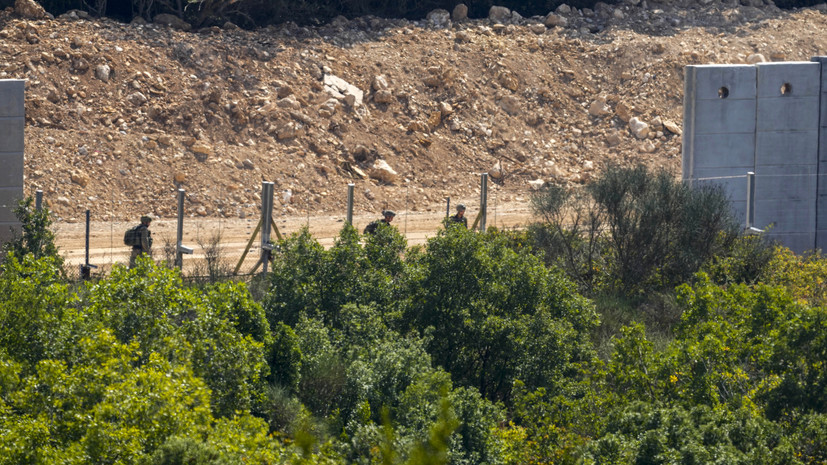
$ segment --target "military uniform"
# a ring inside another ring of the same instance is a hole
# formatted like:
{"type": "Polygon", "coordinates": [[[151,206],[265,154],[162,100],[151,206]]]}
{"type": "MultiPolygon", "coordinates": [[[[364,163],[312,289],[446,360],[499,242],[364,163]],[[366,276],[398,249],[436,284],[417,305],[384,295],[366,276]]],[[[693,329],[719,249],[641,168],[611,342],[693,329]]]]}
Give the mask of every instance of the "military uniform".
{"type": "Polygon", "coordinates": [[[467,229],[468,227],[467,222],[467,218],[464,216],[460,216],[456,214],[450,217],[449,218],[449,222],[452,224],[462,225],[463,227],[467,229]]]}
{"type": "Polygon", "coordinates": [[[133,246],[130,258],[130,268],[134,267],[136,258],[142,254],[145,254],[151,256],[151,249],[153,241],[151,236],[151,232],[147,223],[151,222],[151,218],[148,222],[142,217],[142,223],[137,228],[138,233],[140,240],[140,244],[133,246]]]}
{"type": "Polygon", "coordinates": [[[382,224],[389,227],[392,220],[396,215],[394,211],[387,210],[383,212],[384,218],[374,221],[370,223],[366,226],[364,230],[364,234],[375,234],[378,227],[382,224]]]}

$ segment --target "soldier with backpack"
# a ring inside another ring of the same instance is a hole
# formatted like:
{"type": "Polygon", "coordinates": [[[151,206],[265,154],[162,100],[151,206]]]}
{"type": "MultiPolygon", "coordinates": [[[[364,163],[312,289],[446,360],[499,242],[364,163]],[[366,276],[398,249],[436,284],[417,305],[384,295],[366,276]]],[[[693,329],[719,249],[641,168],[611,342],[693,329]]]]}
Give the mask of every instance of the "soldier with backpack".
{"type": "Polygon", "coordinates": [[[384,218],[379,220],[374,221],[370,223],[366,226],[364,230],[364,234],[370,234],[372,235],[376,233],[377,228],[381,225],[389,226],[393,219],[396,215],[396,213],[390,210],[384,210],[383,213],[384,218]]]}
{"type": "Polygon", "coordinates": [[[124,244],[132,247],[129,267],[133,269],[137,257],[142,254],[151,255],[152,239],[149,227],[152,221],[151,217],[146,215],[141,217],[141,224],[127,230],[124,237],[124,244]]]}

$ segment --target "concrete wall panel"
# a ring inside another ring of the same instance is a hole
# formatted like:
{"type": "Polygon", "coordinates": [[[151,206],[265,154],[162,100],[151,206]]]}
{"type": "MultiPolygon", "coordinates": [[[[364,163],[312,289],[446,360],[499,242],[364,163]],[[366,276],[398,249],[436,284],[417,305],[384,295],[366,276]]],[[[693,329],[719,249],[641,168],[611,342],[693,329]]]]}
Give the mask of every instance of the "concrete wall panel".
{"type": "Polygon", "coordinates": [[[817,181],[815,166],[799,165],[780,165],[782,166],[762,167],[756,171],[755,184],[755,199],[770,200],[805,200],[815,202],[817,181]]]}
{"type": "Polygon", "coordinates": [[[759,98],[757,104],[757,131],[766,131],[817,130],[819,123],[819,98],[814,95],[807,97],[769,97],[759,98]]]}
{"type": "Polygon", "coordinates": [[[11,187],[18,186],[22,187],[23,181],[23,175],[24,169],[23,156],[23,152],[13,153],[6,153],[0,152],[0,186],[4,186],[11,187]]]}
{"type": "Polygon", "coordinates": [[[801,254],[808,251],[812,251],[815,247],[816,239],[816,233],[813,232],[809,233],[792,233],[776,234],[770,233],[766,236],[771,240],[776,240],[796,253],[801,254]]]}
{"type": "Polygon", "coordinates": [[[16,208],[18,202],[23,196],[23,191],[22,187],[0,187],[0,229],[8,229],[8,224],[11,222],[16,222],[16,218],[13,213],[13,209],[16,208]]]}
{"type": "Polygon", "coordinates": [[[694,152],[696,166],[704,168],[727,167],[733,168],[738,167],[742,168],[742,174],[752,170],[755,151],[755,137],[753,133],[735,133],[733,134],[698,134],[695,138],[694,152]]]}
{"type": "Polygon", "coordinates": [[[0,117],[25,117],[24,102],[24,95],[25,81],[21,80],[0,80],[0,117]]]}
{"type": "Polygon", "coordinates": [[[756,198],[755,205],[755,226],[762,230],[771,224],[776,224],[772,229],[773,234],[791,232],[795,233],[814,232],[816,223],[815,218],[816,212],[814,200],[791,200],[787,199],[767,200],[756,198]]]}
{"type": "Polygon", "coordinates": [[[720,100],[719,90],[723,87],[727,89],[728,95],[726,99],[755,99],[756,67],[751,65],[699,65],[687,67],[687,73],[692,74],[691,79],[694,83],[697,100],[720,100]]]}
{"type": "Polygon", "coordinates": [[[756,99],[745,100],[728,99],[704,100],[695,101],[695,134],[754,133],[756,126],[756,99]]]}
{"type": "MultiPolygon", "coordinates": [[[[760,166],[786,165],[793,164],[805,164],[809,165],[813,164],[813,155],[819,151],[819,140],[817,131],[797,132],[777,132],[765,131],[757,133],[755,149],[762,156],[755,160],[756,168],[760,166]]],[[[739,155],[738,160],[742,159],[744,155],[739,155]]]]}
{"type": "Polygon", "coordinates": [[[0,118],[0,152],[23,152],[24,148],[24,140],[23,136],[25,124],[25,119],[22,117],[9,117],[5,118],[0,118]]]}
{"type": "Polygon", "coordinates": [[[815,96],[820,94],[821,67],[819,63],[809,62],[780,62],[776,63],[760,63],[756,64],[757,74],[757,98],[776,97],[782,96],[782,86],[789,84],[789,94],[784,96],[801,97],[815,96]]]}

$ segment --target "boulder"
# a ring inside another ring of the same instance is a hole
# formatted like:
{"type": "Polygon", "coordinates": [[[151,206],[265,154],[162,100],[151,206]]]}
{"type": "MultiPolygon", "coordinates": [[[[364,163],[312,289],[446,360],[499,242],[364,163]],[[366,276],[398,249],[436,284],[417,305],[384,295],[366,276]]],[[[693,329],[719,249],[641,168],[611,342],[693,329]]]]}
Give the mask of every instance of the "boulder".
{"type": "Polygon", "coordinates": [[[385,183],[392,184],[398,179],[398,174],[385,160],[377,159],[374,163],[370,171],[370,177],[385,183]]]}
{"type": "Polygon", "coordinates": [[[451,18],[454,22],[464,21],[468,19],[468,7],[464,4],[460,3],[455,6],[452,13],[451,18]]]}
{"type": "Polygon", "coordinates": [[[493,5],[489,10],[489,18],[492,22],[501,23],[509,21],[511,17],[511,10],[505,7],[493,5]]]}
{"type": "Polygon", "coordinates": [[[629,120],[629,127],[633,135],[639,139],[645,139],[649,136],[650,129],[648,124],[640,120],[636,117],[634,117],[629,120]]]}
{"type": "Polygon", "coordinates": [[[153,18],[153,22],[157,24],[163,25],[171,28],[180,30],[185,32],[191,30],[192,26],[188,23],[182,19],[172,14],[163,13],[157,15],[153,18]]]}
{"type": "Polygon", "coordinates": [[[14,11],[16,14],[28,19],[43,19],[47,17],[47,14],[44,8],[34,0],[16,0],[14,4],[14,11]]]}

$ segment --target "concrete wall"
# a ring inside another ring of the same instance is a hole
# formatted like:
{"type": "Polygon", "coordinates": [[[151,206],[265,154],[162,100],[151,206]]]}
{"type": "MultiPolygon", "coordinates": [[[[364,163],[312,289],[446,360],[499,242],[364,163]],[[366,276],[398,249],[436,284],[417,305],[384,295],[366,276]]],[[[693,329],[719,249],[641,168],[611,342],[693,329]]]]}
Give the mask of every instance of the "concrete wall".
{"type": "Polygon", "coordinates": [[[23,196],[24,132],[25,121],[24,100],[24,80],[0,80],[0,243],[7,241],[11,236],[11,228],[19,226],[13,213],[18,200],[23,196]]]}
{"type": "Polygon", "coordinates": [[[827,249],[827,182],[820,181],[827,172],[827,87],[822,64],[827,62],[825,57],[808,62],[763,63],[755,65],[707,65],[686,67],[683,154],[683,178],[694,183],[715,183],[723,185],[731,197],[735,214],[746,224],[746,172],[755,172],[754,227],[768,230],[768,235],[799,253],[819,247],[827,249]]]}

